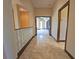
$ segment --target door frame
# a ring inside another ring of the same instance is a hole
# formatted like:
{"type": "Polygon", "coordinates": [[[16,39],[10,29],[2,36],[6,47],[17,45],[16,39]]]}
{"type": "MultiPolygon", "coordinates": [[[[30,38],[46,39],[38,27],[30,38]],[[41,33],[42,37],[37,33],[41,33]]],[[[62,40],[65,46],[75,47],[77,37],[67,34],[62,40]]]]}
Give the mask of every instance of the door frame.
{"type": "Polygon", "coordinates": [[[36,18],[39,17],[49,17],[50,19],[50,25],[49,34],[51,37],[51,16],[35,16],[35,34],[37,35],[37,23],[36,22],[37,22],[36,18]]]}
{"type": "Polygon", "coordinates": [[[57,38],[57,42],[65,42],[66,44],[67,38],[68,27],[69,19],[69,11],[70,1],[67,1],[58,11],[58,27],[57,38]],[[68,6],[67,19],[67,24],[66,31],[65,40],[60,40],[60,30],[61,18],[61,11],[66,7],[68,6]]]}

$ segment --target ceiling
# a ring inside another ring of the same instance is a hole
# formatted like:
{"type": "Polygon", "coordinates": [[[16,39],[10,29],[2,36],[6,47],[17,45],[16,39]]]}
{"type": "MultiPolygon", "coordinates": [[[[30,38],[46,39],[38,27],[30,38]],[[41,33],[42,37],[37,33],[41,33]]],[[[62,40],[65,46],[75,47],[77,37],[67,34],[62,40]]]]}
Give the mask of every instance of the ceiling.
{"type": "Polygon", "coordinates": [[[56,0],[32,0],[33,6],[36,8],[52,8],[53,5],[56,0]]]}

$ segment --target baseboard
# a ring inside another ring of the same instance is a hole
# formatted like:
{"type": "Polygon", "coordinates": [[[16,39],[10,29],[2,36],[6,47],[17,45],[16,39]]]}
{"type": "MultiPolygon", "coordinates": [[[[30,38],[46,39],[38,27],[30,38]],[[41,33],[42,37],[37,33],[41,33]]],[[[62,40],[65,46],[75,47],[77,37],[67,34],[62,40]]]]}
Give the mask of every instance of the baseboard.
{"type": "Polygon", "coordinates": [[[65,40],[59,40],[56,42],[65,42],[65,40]]]}
{"type": "Polygon", "coordinates": [[[57,43],[58,42],[65,42],[65,40],[56,40],[55,37],[51,35],[53,34],[50,34],[50,35],[53,39],[54,37],[54,41],[55,39],[57,43]]]}
{"type": "Polygon", "coordinates": [[[25,45],[18,53],[18,58],[16,59],[20,59],[19,58],[24,51],[25,49],[29,44],[36,35],[36,34],[33,36],[32,37],[25,45]]]}
{"type": "Polygon", "coordinates": [[[56,41],[57,41],[54,36],[53,37],[51,33],[50,36],[56,41]]]}
{"type": "Polygon", "coordinates": [[[68,52],[65,48],[65,51],[71,59],[76,59],[68,52]]]}

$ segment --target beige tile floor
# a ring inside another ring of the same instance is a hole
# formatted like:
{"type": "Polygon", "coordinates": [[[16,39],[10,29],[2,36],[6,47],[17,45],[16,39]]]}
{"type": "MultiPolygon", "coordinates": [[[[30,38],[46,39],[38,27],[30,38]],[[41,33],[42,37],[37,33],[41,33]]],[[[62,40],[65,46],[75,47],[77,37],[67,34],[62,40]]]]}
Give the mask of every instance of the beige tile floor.
{"type": "Polygon", "coordinates": [[[21,55],[19,59],[70,59],[70,57],[65,53],[64,48],[64,43],[57,43],[53,38],[48,35],[48,30],[38,30],[38,33],[36,37],[32,39],[31,43],[29,45],[25,50],[22,55],[21,55]]]}

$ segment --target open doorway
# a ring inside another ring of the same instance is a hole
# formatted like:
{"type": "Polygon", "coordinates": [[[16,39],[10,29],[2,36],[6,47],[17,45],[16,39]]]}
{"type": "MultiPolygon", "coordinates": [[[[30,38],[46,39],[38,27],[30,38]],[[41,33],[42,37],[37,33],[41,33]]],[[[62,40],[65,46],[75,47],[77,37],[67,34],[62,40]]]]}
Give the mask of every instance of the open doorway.
{"type": "MultiPolygon", "coordinates": [[[[67,2],[59,9],[58,14],[58,29],[57,42],[63,42],[65,44],[62,46],[66,47],[67,35],[68,27],[69,15],[69,1],[67,2]]],[[[66,48],[65,47],[65,49],[66,49],[66,48]]]]}
{"type": "Polygon", "coordinates": [[[36,29],[35,27],[36,31],[36,35],[37,34],[43,33],[41,34],[46,34],[50,35],[51,33],[51,17],[49,16],[36,16],[35,19],[35,25],[36,29]]]}

